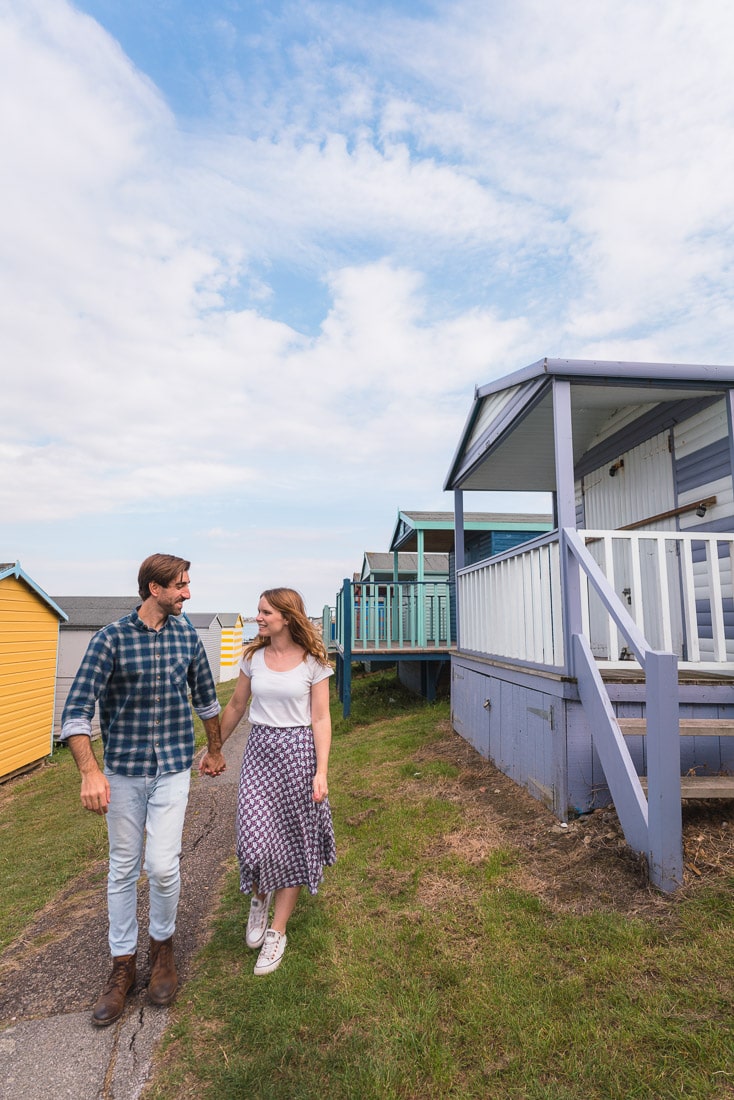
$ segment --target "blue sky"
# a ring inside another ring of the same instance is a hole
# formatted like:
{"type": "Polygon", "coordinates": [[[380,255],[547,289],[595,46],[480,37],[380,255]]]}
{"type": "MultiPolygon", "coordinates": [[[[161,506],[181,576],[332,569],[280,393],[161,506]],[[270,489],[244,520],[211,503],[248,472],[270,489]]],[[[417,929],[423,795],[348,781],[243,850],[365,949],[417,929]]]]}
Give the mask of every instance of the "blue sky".
{"type": "MultiPolygon", "coordinates": [[[[387,549],[398,509],[451,508],[441,488],[476,386],[546,356],[732,363],[734,219],[734,9],[724,0],[600,0],[341,3],[148,0],[0,0],[2,372],[0,415],[0,560],[18,560],[50,595],[131,593],[140,559],[157,549],[192,558],[192,610],[252,610],[263,587],[292,583],[316,614],[368,551],[387,549]]],[[[527,509],[529,500],[487,495],[472,507],[527,509]]]]}

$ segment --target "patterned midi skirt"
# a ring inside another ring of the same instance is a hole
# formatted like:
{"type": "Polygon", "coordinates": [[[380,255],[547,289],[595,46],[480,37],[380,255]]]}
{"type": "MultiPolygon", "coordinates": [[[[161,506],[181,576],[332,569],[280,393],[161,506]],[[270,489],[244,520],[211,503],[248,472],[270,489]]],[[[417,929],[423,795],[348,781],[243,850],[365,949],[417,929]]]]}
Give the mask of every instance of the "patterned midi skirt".
{"type": "Polygon", "coordinates": [[[336,850],[330,806],[327,799],[320,803],[314,803],[312,782],[317,768],[312,730],[307,727],[274,728],[254,724],[249,734],[241,770],[236,817],[236,850],[240,868],[240,890],[245,893],[252,892],[254,885],[262,893],[281,888],[305,885],[314,895],[323,877],[323,868],[336,862],[336,850]]]}

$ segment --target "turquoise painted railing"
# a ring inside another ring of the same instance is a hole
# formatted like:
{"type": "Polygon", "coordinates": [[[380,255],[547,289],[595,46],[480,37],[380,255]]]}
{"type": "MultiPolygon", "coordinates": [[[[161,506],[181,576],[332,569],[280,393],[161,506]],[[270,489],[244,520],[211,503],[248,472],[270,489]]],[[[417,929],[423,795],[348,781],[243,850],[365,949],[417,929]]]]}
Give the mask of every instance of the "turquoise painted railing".
{"type": "Polygon", "coordinates": [[[329,605],[324,605],[322,613],[322,632],[324,643],[328,650],[333,649],[336,638],[336,612],[335,608],[329,605]]]}
{"type": "Polygon", "coordinates": [[[449,583],[428,581],[376,583],[346,581],[337,596],[336,611],[336,641],[339,646],[354,652],[374,650],[409,650],[433,648],[449,648],[451,644],[451,614],[449,583]]]}

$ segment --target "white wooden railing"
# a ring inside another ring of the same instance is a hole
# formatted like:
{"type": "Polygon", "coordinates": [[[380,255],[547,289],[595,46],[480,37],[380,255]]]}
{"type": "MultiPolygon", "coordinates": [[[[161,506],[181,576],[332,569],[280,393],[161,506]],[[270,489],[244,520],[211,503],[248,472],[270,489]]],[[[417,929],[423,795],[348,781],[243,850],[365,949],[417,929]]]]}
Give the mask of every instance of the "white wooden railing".
{"type": "MultiPolygon", "coordinates": [[[[677,654],[681,665],[694,665],[699,668],[715,667],[734,660],[734,612],[732,580],[732,561],[734,557],[734,534],[638,531],[634,532],[585,530],[579,532],[615,592],[623,599],[634,622],[653,648],[677,654]]],[[[586,577],[582,574],[582,611],[584,632],[589,639],[595,657],[612,661],[627,657],[626,648],[615,623],[602,608],[595,594],[589,593],[586,577]]]]}
{"type": "MultiPolygon", "coordinates": [[[[715,668],[734,661],[734,534],[708,533],[582,530],[579,534],[651,648],[676,654],[681,664],[715,668]]],[[[565,667],[559,538],[556,533],[459,571],[457,579],[460,631],[459,645],[461,650],[559,668],[565,667]]],[[[581,573],[581,611],[584,631],[595,659],[611,662],[633,658],[619,629],[581,573]]]]}
{"type": "Polygon", "coordinates": [[[561,668],[564,664],[559,546],[556,534],[533,542],[532,546],[509,551],[505,554],[459,571],[457,578],[457,595],[459,606],[459,645],[462,650],[526,661],[561,668]]]}

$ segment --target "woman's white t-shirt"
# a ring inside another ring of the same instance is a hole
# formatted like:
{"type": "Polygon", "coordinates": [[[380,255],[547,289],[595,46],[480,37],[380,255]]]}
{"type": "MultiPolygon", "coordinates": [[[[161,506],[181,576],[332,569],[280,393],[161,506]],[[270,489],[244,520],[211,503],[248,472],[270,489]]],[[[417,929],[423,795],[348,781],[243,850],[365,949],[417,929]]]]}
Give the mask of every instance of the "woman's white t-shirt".
{"type": "Polygon", "coordinates": [[[250,723],[278,728],[287,727],[306,727],[311,725],[311,686],[333,675],[333,670],[309,655],[295,668],[287,671],[271,671],[266,664],[264,647],[255,651],[249,659],[242,659],[239,668],[250,680],[252,695],[249,714],[250,723]]]}

